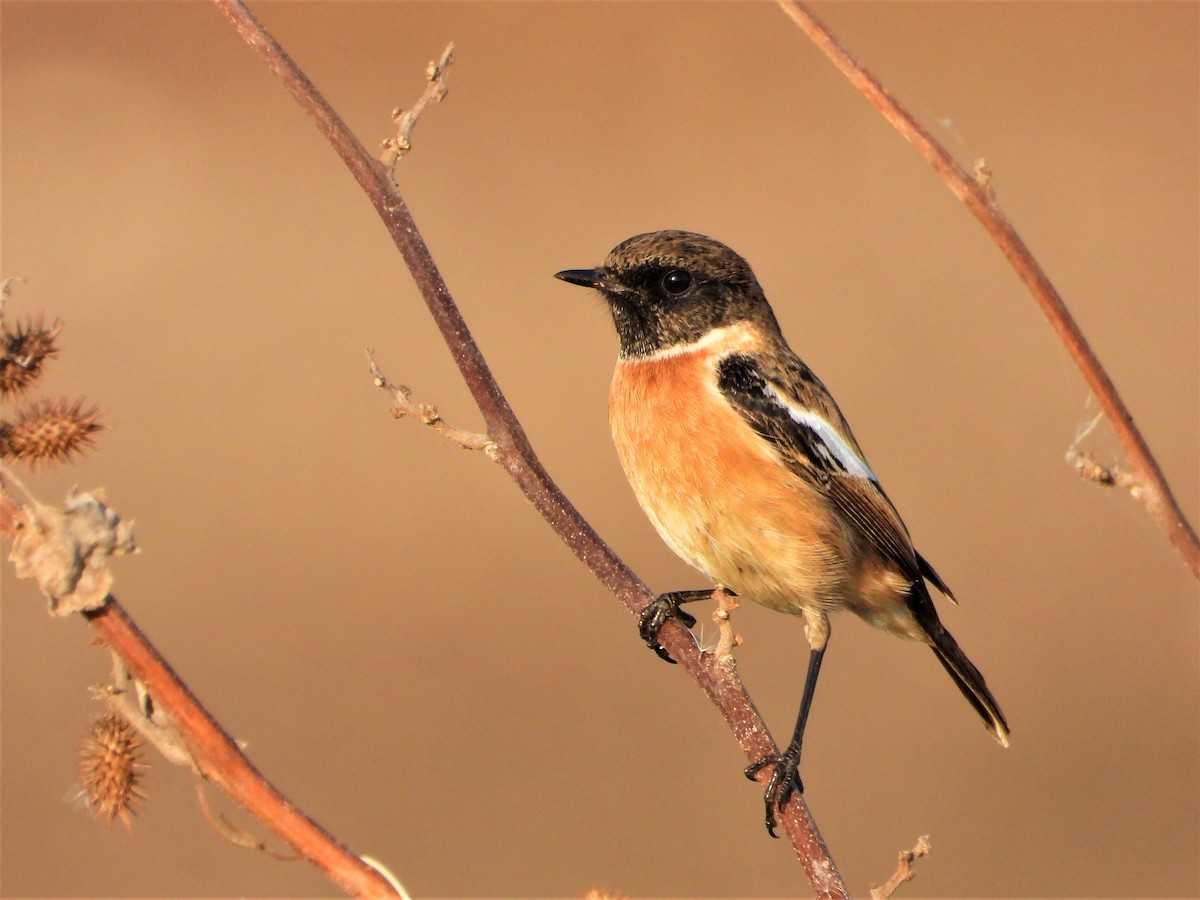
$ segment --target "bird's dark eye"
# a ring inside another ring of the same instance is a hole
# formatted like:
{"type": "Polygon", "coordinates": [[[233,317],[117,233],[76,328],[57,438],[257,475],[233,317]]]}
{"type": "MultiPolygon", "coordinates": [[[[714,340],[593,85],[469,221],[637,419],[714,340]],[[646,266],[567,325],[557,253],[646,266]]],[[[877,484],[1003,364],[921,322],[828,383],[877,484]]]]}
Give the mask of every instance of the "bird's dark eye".
{"type": "Polygon", "coordinates": [[[687,271],[680,269],[672,269],[665,274],[662,279],[662,287],[668,294],[679,295],[687,291],[692,285],[693,281],[692,277],[687,271]]]}

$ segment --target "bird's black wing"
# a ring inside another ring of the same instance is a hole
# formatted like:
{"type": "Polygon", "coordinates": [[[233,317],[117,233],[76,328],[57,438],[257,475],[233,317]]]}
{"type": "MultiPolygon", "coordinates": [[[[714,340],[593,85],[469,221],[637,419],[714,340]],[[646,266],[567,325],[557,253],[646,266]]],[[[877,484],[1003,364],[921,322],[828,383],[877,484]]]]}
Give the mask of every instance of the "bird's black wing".
{"type": "Polygon", "coordinates": [[[783,362],[764,364],[761,357],[735,352],[720,361],[717,372],[719,391],[754,431],[773,446],[789,469],[828,496],[844,519],[913,581],[925,575],[941,590],[941,580],[916,554],[905,526],[870,469],[837,406],[819,380],[804,363],[792,354],[783,362]]]}

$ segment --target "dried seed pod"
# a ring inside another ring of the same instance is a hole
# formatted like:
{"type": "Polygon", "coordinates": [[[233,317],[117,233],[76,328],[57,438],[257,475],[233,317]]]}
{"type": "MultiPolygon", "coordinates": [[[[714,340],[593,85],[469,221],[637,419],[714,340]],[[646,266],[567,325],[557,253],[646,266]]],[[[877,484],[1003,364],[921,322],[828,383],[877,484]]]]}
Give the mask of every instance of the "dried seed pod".
{"type": "Polygon", "coordinates": [[[79,771],[81,786],[89,805],[97,819],[103,817],[110,827],[118,817],[129,828],[137,805],[146,797],[140,785],[141,775],[148,766],[142,760],[141,751],[144,741],[122,716],[110,712],[91,723],[80,752],[79,771]]]}
{"type": "Polygon", "coordinates": [[[11,399],[27,391],[40,377],[44,361],[59,354],[54,339],[62,328],[61,322],[56,321],[47,329],[40,317],[36,320],[29,319],[12,327],[6,324],[0,328],[0,399],[11,399]]]}
{"type": "Polygon", "coordinates": [[[100,412],[95,406],[85,410],[82,399],[71,402],[65,399],[35,401],[20,411],[14,422],[0,421],[0,458],[9,458],[26,464],[35,470],[44,463],[65,463],[93,442],[95,433],[105,427],[99,423],[100,412]]]}

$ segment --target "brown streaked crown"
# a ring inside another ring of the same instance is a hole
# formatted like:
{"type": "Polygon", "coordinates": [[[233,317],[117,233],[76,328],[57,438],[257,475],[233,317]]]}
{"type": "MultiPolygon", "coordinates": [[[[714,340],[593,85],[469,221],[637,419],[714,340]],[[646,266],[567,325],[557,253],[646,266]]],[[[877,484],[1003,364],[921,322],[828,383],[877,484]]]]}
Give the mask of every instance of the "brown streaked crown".
{"type": "Polygon", "coordinates": [[[685,231],[671,230],[635,235],[613,248],[600,268],[557,272],[556,276],[564,281],[598,289],[608,303],[618,333],[621,358],[642,358],[671,347],[693,343],[715,328],[750,320],[778,335],[779,329],[768,303],[748,263],[728,246],[705,236],[685,231]]]}

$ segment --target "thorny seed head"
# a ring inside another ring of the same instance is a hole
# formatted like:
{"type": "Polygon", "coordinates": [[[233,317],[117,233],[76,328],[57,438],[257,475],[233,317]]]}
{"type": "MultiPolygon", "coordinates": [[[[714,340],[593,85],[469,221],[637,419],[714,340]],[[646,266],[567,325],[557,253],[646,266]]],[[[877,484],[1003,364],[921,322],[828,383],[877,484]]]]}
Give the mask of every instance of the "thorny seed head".
{"type": "Polygon", "coordinates": [[[148,767],[141,757],[142,739],[122,716],[111,712],[92,722],[81,748],[79,760],[79,775],[84,794],[97,819],[103,817],[110,828],[116,819],[120,818],[127,828],[131,828],[131,816],[145,796],[139,783],[143,772],[148,767]]]}
{"type": "Polygon", "coordinates": [[[43,361],[58,354],[54,341],[63,324],[56,320],[48,329],[40,316],[37,320],[30,319],[12,326],[5,324],[0,329],[0,399],[8,399],[18,396],[28,390],[40,377],[43,361]]]}
{"type": "Polygon", "coordinates": [[[82,398],[72,403],[65,399],[35,401],[20,412],[14,422],[0,421],[0,458],[7,458],[27,464],[34,470],[44,463],[65,463],[93,442],[95,433],[105,427],[99,423],[100,412],[95,406],[85,410],[82,398]]]}

